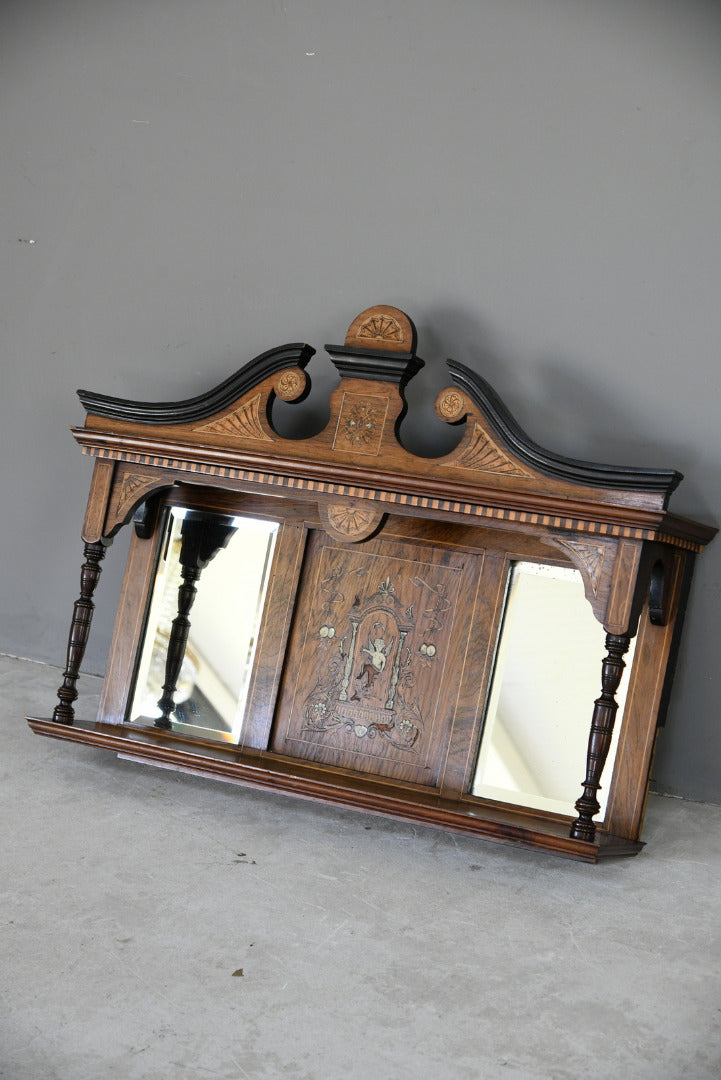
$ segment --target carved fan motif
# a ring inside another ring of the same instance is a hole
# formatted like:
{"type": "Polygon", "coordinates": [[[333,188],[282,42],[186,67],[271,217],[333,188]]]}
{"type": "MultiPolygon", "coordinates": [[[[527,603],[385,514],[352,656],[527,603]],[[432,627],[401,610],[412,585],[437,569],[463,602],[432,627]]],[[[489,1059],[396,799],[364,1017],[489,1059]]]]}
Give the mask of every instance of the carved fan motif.
{"type": "Polygon", "coordinates": [[[415,348],[415,328],[406,314],[399,309],[386,305],[377,305],[361,312],[352,322],[346,335],[345,346],[369,351],[375,349],[384,352],[398,352],[413,353],[415,348]]]}
{"type": "Polygon", "coordinates": [[[236,410],[221,418],[195,428],[194,431],[225,435],[236,438],[242,438],[267,441],[272,441],[262,428],[260,421],[260,403],[261,397],[259,393],[236,410]]]}
{"type": "Polygon", "coordinates": [[[130,476],[125,476],[120,491],[120,496],[118,500],[118,507],[121,508],[135,496],[137,491],[145,487],[149,487],[158,481],[158,476],[150,476],[145,473],[131,473],[130,476]]]}
{"type": "Polygon", "coordinates": [[[123,480],[118,497],[117,512],[120,514],[126,505],[145,489],[155,486],[157,483],[157,475],[137,474],[134,473],[126,476],[123,480]]]}
{"type": "Polygon", "coordinates": [[[604,559],[605,551],[604,546],[573,540],[565,540],[556,539],[555,542],[558,546],[566,548],[575,557],[573,562],[581,563],[588,575],[594,596],[597,596],[604,559]]]}
{"type": "Polygon", "coordinates": [[[400,325],[397,320],[387,315],[375,315],[362,324],[358,331],[358,337],[365,338],[370,338],[378,340],[400,342],[403,337],[400,325]]]}
{"type": "Polygon", "coordinates": [[[508,456],[489,438],[476,421],[470,443],[466,448],[452,464],[464,468],[480,471],[519,476],[530,476],[529,472],[508,456]]]}
{"type": "Polygon", "coordinates": [[[355,541],[367,538],[375,529],[384,515],[377,508],[350,503],[323,505],[319,508],[321,518],[329,534],[340,540],[355,541]]]}

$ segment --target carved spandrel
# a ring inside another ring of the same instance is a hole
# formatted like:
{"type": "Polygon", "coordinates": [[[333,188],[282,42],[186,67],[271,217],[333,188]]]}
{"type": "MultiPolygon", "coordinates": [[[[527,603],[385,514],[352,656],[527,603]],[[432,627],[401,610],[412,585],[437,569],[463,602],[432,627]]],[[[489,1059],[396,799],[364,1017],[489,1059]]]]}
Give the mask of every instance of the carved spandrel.
{"type": "Polygon", "coordinates": [[[114,497],[110,510],[111,515],[121,520],[131,508],[139,499],[158,485],[158,474],[129,473],[122,478],[117,493],[114,497]]]}
{"type": "Polygon", "coordinates": [[[590,538],[586,539],[551,535],[542,538],[544,543],[556,548],[569,558],[581,575],[583,581],[586,598],[599,622],[604,623],[617,551],[616,541],[590,538]]]}
{"type": "Polygon", "coordinates": [[[598,594],[606,551],[605,545],[580,540],[568,539],[555,539],[551,541],[568,552],[573,560],[580,568],[587,578],[592,593],[595,598],[598,594]]]}
{"type": "Polygon", "coordinates": [[[121,526],[127,522],[144,500],[148,499],[152,494],[172,485],[174,479],[173,475],[159,468],[156,472],[137,470],[130,464],[123,463],[118,466],[118,470],[108,504],[104,527],[105,536],[113,536],[121,526]]]}

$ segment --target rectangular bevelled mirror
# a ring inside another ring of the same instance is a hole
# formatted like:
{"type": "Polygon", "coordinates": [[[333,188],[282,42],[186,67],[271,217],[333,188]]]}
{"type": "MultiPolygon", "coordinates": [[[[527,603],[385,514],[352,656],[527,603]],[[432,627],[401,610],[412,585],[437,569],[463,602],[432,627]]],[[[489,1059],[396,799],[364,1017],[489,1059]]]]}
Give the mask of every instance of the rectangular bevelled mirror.
{"type": "Polygon", "coordinates": [[[254,658],[279,523],[248,516],[226,516],[172,506],[165,522],[128,719],[133,722],[157,724],[164,711],[161,702],[166,687],[171,694],[173,706],[166,711],[172,730],[235,744],[240,738],[254,658]],[[179,611],[179,598],[182,588],[194,590],[185,618],[187,624],[187,640],[176,677],[168,684],[167,660],[179,611]],[[190,553],[205,564],[195,584],[184,584],[183,569],[189,562],[189,542],[193,532],[215,525],[216,533],[198,557],[197,549],[190,553]]]}
{"type": "MultiPolygon", "coordinates": [[[[500,632],[481,743],[472,789],[474,795],[570,816],[578,794],[579,764],[585,758],[591,705],[600,692],[599,657],[603,655],[605,633],[587,601],[578,569],[529,561],[511,562],[500,632]]],[[[606,768],[611,775],[622,722],[632,652],[616,696],[620,708],[606,768]]],[[[608,791],[604,786],[598,794],[603,813],[608,791]]]]}

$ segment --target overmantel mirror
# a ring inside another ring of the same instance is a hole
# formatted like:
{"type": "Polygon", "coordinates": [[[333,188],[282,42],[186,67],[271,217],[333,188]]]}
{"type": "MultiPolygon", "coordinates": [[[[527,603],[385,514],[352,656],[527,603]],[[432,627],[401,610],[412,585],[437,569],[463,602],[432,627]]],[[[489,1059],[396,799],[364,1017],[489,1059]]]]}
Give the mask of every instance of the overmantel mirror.
{"type": "Polygon", "coordinates": [[[529,440],[482,377],[449,360],[450,385],[435,400],[439,418],[460,428],[458,445],[443,457],[424,459],[405,450],[398,439],[406,383],[420,368],[413,322],[396,308],[378,305],[352,322],[343,346],[325,346],[340,376],[324,431],[303,440],[280,437],[273,423],[273,402],[299,402],[310,388],[305,368],[315,350],[299,343],[267,351],[207,394],[170,404],[150,404],[79,392],[88,419],[72,433],[95,464],[82,535],[86,549],[59,699],[51,719],[28,718],[36,733],[101,746],[131,759],[408,819],[590,861],[638,851],[656,732],[664,715],[694,557],[716,531],[667,512],[668,498],[681,478],[675,471],[624,468],[572,460],[543,449],[529,440]],[[73,707],[93,610],[93,595],[107,547],[123,525],[133,533],[97,721],[78,722],[73,707]]]}

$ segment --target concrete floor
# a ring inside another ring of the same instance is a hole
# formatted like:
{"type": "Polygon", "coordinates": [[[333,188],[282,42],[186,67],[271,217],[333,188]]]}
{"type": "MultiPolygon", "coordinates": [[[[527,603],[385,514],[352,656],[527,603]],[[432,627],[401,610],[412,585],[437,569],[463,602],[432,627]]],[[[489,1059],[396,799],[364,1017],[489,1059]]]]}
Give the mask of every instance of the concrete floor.
{"type": "MultiPolygon", "coordinates": [[[[652,798],[645,835],[649,847],[637,858],[591,867],[462,837],[119,761],[108,753],[35,737],[21,720],[25,711],[48,716],[60,676],[56,668],[0,657],[3,714],[0,1076],[9,1080],[180,1080],[187,1077],[317,1080],[607,1080],[717,1080],[721,1075],[721,807],[652,798]]],[[[90,715],[100,680],[84,678],[81,691],[90,715]]]]}

